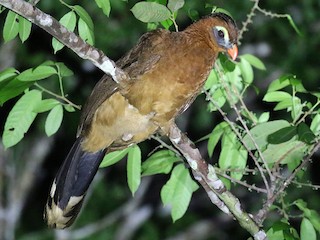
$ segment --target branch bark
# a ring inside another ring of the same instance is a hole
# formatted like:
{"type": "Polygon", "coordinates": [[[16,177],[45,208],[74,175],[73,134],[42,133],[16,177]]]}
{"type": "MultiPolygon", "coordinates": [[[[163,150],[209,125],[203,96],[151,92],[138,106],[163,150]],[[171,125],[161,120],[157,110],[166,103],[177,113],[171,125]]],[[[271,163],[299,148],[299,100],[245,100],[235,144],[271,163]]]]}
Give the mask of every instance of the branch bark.
{"type": "Polygon", "coordinates": [[[186,159],[192,170],[195,179],[200,183],[207,193],[211,201],[216,205],[223,211],[228,214],[236,218],[240,225],[245,229],[257,240],[266,239],[266,233],[262,230],[260,230],[259,226],[255,222],[241,207],[240,201],[230,192],[226,188],[220,179],[218,178],[212,165],[206,163],[203,159],[199,151],[195,146],[193,142],[184,134],[180,130],[174,123],[169,130],[169,137],[174,146],[181,152],[186,159]]]}
{"type": "Polygon", "coordinates": [[[117,67],[114,62],[110,59],[100,50],[88,44],[78,36],[74,33],[70,31],[62,25],[55,19],[51,16],[43,12],[34,6],[29,3],[22,0],[0,0],[0,4],[27,19],[47,32],[73,51],[77,54],[80,58],[89,60],[97,67],[107,74],[111,75],[114,81],[119,82],[122,80],[127,78],[127,74],[117,67]]]}

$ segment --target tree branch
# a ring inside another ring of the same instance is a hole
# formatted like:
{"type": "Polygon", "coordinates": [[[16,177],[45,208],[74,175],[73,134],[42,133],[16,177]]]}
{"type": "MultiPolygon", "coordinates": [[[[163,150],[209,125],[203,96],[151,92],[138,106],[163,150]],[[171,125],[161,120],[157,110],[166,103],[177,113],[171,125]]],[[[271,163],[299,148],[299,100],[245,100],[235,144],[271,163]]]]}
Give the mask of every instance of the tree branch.
{"type": "Polygon", "coordinates": [[[188,137],[180,131],[180,130],[174,123],[169,130],[169,137],[174,146],[181,152],[186,159],[192,170],[195,179],[203,186],[212,202],[218,206],[223,211],[234,216],[242,227],[248,231],[256,240],[266,239],[266,235],[264,231],[259,229],[259,227],[248,214],[242,210],[240,202],[232,193],[227,190],[221,180],[217,176],[213,167],[205,162],[202,157],[199,151],[188,137]]]}
{"type": "Polygon", "coordinates": [[[0,0],[0,4],[27,19],[47,32],[73,51],[77,54],[80,58],[89,60],[97,67],[107,74],[111,75],[114,81],[119,82],[127,78],[127,74],[123,72],[120,68],[117,68],[114,62],[106,56],[104,54],[102,51],[88,44],[74,33],[70,31],[62,25],[55,19],[51,16],[43,12],[31,4],[22,0],[0,0]]]}

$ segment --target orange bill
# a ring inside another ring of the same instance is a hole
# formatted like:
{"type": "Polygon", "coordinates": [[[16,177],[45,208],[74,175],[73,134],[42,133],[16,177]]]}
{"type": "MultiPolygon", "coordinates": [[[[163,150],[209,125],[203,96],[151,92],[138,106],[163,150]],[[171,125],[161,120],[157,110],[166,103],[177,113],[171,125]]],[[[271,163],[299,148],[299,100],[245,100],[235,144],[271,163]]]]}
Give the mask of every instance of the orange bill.
{"type": "Polygon", "coordinates": [[[227,51],[233,61],[234,60],[237,58],[238,54],[238,48],[236,44],[233,44],[232,48],[229,48],[227,51]]]}

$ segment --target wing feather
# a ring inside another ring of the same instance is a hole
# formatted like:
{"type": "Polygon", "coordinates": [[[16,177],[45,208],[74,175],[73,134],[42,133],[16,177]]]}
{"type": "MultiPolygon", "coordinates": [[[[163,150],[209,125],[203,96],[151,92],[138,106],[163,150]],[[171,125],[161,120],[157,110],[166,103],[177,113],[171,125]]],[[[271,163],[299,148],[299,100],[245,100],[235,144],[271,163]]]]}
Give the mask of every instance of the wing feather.
{"type": "MultiPolygon", "coordinates": [[[[126,54],[116,62],[116,65],[121,68],[128,73],[130,77],[129,81],[133,81],[141,75],[150,70],[154,67],[159,60],[161,56],[157,53],[157,49],[161,49],[161,46],[158,44],[163,42],[162,38],[171,33],[168,30],[158,29],[153,31],[148,32],[141,36],[137,44],[126,54]]],[[[96,110],[100,107],[103,102],[116,92],[118,92],[121,88],[121,86],[114,82],[110,75],[104,75],[97,83],[88,99],[83,108],[78,128],[77,135],[78,137],[83,134],[85,134],[89,127],[96,110]]]]}

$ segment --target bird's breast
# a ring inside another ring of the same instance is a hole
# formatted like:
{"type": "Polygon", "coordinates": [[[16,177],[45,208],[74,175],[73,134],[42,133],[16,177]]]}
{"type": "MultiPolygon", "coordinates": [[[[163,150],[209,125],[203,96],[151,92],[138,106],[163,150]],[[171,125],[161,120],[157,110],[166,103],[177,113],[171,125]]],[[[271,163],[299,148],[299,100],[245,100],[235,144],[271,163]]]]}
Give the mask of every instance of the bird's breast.
{"type": "Polygon", "coordinates": [[[133,106],[137,107],[142,114],[147,114],[151,112],[155,113],[153,118],[158,124],[162,125],[173,119],[184,105],[197,94],[203,85],[213,65],[216,56],[207,49],[200,49],[202,48],[191,51],[182,51],[182,50],[163,56],[151,70],[137,77],[127,89],[125,95],[126,97],[133,106]]]}

